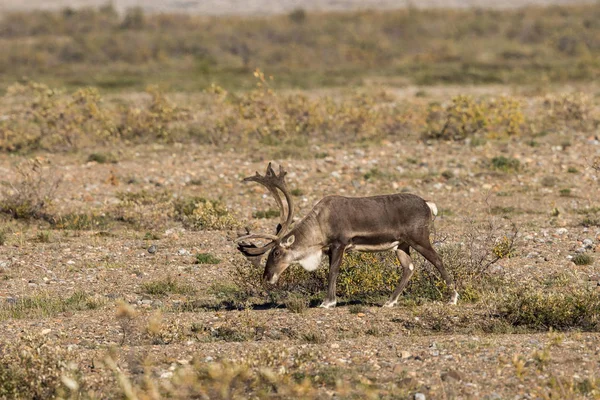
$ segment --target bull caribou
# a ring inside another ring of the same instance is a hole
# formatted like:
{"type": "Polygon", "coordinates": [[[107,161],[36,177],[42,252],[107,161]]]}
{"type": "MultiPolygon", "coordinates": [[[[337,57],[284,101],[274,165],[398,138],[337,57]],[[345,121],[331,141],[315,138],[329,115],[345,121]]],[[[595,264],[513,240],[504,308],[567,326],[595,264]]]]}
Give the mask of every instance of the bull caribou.
{"type": "Polygon", "coordinates": [[[237,238],[238,250],[245,256],[257,264],[266,253],[270,251],[262,278],[272,284],[276,283],[283,272],[293,263],[299,263],[305,270],[312,271],[319,267],[323,254],[327,254],[329,258],[328,292],[320,307],[327,308],[336,306],[336,282],[344,254],[350,251],[377,252],[394,250],[402,267],[402,277],[394,292],[384,306],[391,307],[396,304],[400,295],[414,272],[414,266],[409,254],[410,248],[415,249],[436,267],[451,292],[450,303],[456,305],[458,297],[452,279],[445,269],[441,259],[432,246],[429,237],[429,227],[437,211],[436,205],[416,195],[404,193],[365,197],[327,196],[320,200],[307,215],[290,229],[293,218],[294,205],[285,181],[286,172],[280,164],[277,175],[269,162],[265,175],[258,174],[245,178],[242,182],[256,182],[266,187],[279,206],[281,219],[275,235],[263,233],[249,234],[237,238]],[[262,246],[246,242],[252,239],[268,239],[268,243],[262,246]],[[282,192],[288,207],[286,211],[278,191],[282,192]]]}

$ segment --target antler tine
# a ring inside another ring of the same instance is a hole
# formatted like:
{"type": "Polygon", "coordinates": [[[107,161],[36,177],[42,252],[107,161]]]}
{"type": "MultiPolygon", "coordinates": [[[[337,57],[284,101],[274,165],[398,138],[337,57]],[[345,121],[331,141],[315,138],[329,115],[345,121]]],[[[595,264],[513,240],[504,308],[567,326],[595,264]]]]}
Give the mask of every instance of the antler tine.
{"type": "Polygon", "coordinates": [[[279,165],[279,174],[276,174],[272,167],[272,163],[269,162],[264,176],[256,172],[255,176],[248,177],[243,180],[244,182],[253,181],[258,183],[266,187],[275,199],[280,209],[281,228],[278,237],[281,237],[287,233],[287,229],[291,223],[293,216],[293,202],[290,195],[285,181],[285,177],[287,173],[281,165],[279,165]],[[287,213],[283,205],[283,202],[277,190],[278,189],[282,192],[286,199],[287,205],[287,213]]]}
{"type": "Polygon", "coordinates": [[[264,234],[248,234],[250,235],[245,235],[237,238],[235,241],[236,243],[244,240],[251,239],[269,239],[273,241],[279,240],[279,237],[275,236],[276,235],[264,234]]]}
{"type": "Polygon", "coordinates": [[[275,242],[272,242],[264,246],[260,247],[253,244],[244,243],[238,243],[238,250],[243,253],[244,256],[248,257],[252,257],[261,256],[274,247],[275,242]]]}

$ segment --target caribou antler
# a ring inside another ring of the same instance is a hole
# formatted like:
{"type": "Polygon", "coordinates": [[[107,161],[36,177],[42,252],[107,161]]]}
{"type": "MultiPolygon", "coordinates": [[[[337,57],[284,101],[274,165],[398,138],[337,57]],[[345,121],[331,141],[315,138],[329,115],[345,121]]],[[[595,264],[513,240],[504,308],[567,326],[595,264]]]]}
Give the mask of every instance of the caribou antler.
{"type": "Polygon", "coordinates": [[[293,203],[285,182],[285,176],[287,173],[280,164],[279,174],[276,174],[272,167],[271,163],[269,163],[264,176],[256,172],[256,175],[243,179],[243,182],[256,182],[266,187],[273,196],[279,206],[280,212],[280,226],[277,231],[277,235],[265,234],[250,234],[244,235],[235,240],[238,245],[238,250],[254,263],[257,264],[265,253],[272,249],[286,233],[292,221],[293,215],[293,203]],[[266,239],[271,240],[266,245],[259,247],[254,244],[243,242],[248,239],[266,239]],[[279,194],[278,190],[282,192],[285,197],[287,205],[287,211],[285,208],[282,199],[279,194]]]}
{"type": "Polygon", "coordinates": [[[263,176],[256,172],[256,175],[244,179],[243,182],[254,181],[266,187],[275,199],[280,209],[280,214],[281,227],[277,233],[277,237],[280,238],[286,234],[293,218],[293,202],[287,187],[285,180],[285,176],[287,173],[280,164],[279,169],[279,175],[276,174],[270,162],[267,167],[265,175],[263,176]],[[278,188],[281,191],[285,197],[287,204],[287,214],[282,201],[282,200],[277,191],[278,188]]]}

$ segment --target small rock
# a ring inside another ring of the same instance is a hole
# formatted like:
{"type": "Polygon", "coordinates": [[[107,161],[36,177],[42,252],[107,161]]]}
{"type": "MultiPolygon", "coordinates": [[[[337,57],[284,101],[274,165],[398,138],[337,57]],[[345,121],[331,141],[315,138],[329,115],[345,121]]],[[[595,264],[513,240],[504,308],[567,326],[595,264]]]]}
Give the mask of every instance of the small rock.
{"type": "Polygon", "coordinates": [[[357,316],[359,317],[363,317],[367,314],[363,313],[357,313],[357,316]]]}
{"type": "Polygon", "coordinates": [[[41,332],[41,335],[46,335],[51,332],[51,329],[47,328],[45,330],[44,328],[41,332]]]}
{"type": "Polygon", "coordinates": [[[184,256],[188,255],[192,255],[191,254],[188,250],[182,248],[178,250],[178,255],[184,256]]]}
{"type": "Polygon", "coordinates": [[[204,361],[207,362],[211,362],[215,359],[211,356],[207,356],[204,361]]]}
{"type": "Polygon", "coordinates": [[[147,250],[148,252],[148,253],[152,254],[156,253],[157,249],[157,246],[153,244],[154,245],[149,246],[147,250]]]}
{"type": "Polygon", "coordinates": [[[426,396],[422,393],[415,393],[414,398],[414,400],[426,400],[426,396]]]}
{"type": "Polygon", "coordinates": [[[400,358],[403,359],[407,359],[411,357],[411,356],[410,352],[406,351],[402,351],[400,355],[400,358]]]}
{"type": "Polygon", "coordinates": [[[408,377],[401,379],[398,383],[400,387],[412,387],[416,386],[418,382],[417,381],[415,378],[411,377],[408,377]]]}
{"type": "Polygon", "coordinates": [[[489,395],[487,395],[483,398],[486,400],[501,400],[502,398],[502,396],[495,392],[493,392],[489,395]]]}
{"type": "Polygon", "coordinates": [[[172,377],[173,376],[173,372],[171,371],[165,371],[161,373],[160,376],[161,379],[168,379],[172,377]]]}
{"type": "Polygon", "coordinates": [[[566,228],[560,228],[556,230],[556,234],[559,235],[563,235],[569,232],[568,231],[566,228]]]}
{"type": "Polygon", "coordinates": [[[341,346],[337,343],[334,343],[329,346],[333,349],[339,349],[340,347],[341,346]]]}
{"type": "Polygon", "coordinates": [[[393,368],[393,373],[397,374],[401,374],[405,371],[405,367],[404,366],[400,364],[396,364],[393,368]]]}
{"type": "Polygon", "coordinates": [[[457,380],[458,381],[462,381],[463,379],[462,374],[455,370],[451,370],[441,374],[441,377],[442,381],[447,381],[451,379],[457,380]]]}
{"type": "Polygon", "coordinates": [[[587,238],[583,240],[583,246],[586,248],[591,249],[593,246],[593,241],[591,239],[587,238]]]}

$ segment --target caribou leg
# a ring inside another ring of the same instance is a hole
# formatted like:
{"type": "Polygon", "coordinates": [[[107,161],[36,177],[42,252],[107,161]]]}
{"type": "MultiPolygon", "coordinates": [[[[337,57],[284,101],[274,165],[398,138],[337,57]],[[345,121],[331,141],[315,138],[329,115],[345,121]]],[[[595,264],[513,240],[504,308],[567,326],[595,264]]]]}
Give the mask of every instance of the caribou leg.
{"type": "Polygon", "coordinates": [[[426,230],[424,238],[421,238],[420,243],[411,243],[411,246],[436,267],[441,275],[451,293],[450,304],[456,305],[459,296],[457,292],[452,278],[444,268],[442,260],[434,249],[429,241],[429,235],[426,230]]]}
{"type": "Polygon", "coordinates": [[[402,268],[402,275],[401,280],[388,301],[382,307],[393,307],[397,302],[400,295],[406,286],[408,282],[412,276],[414,272],[414,265],[411,258],[409,253],[410,249],[408,244],[402,244],[396,251],[397,258],[401,264],[402,268]]]}
{"type": "Polygon", "coordinates": [[[328,281],[328,287],[327,296],[319,307],[324,308],[330,308],[335,307],[336,303],[336,283],[343,257],[345,246],[338,244],[333,244],[329,250],[330,262],[328,281]]]}

